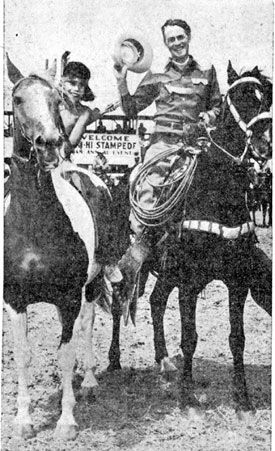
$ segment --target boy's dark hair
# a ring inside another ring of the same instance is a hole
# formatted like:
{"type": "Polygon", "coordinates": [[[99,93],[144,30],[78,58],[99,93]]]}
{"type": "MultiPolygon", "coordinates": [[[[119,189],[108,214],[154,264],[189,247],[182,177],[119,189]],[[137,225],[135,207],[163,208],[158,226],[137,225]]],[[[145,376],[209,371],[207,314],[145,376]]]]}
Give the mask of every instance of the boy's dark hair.
{"type": "Polygon", "coordinates": [[[84,95],[82,100],[85,101],[90,101],[94,100],[95,97],[92,91],[88,85],[88,80],[90,79],[91,75],[90,71],[83,63],[79,62],[69,62],[65,67],[63,71],[63,77],[72,77],[72,78],[76,77],[84,80],[87,81],[87,86],[86,84],[84,95]]]}
{"type": "Polygon", "coordinates": [[[164,41],[165,39],[165,34],[164,34],[166,26],[177,26],[183,29],[188,36],[189,38],[191,35],[191,29],[189,25],[184,20],[178,19],[168,19],[163,25],[161,28],[161,29],[163,36],[164,41]]]}

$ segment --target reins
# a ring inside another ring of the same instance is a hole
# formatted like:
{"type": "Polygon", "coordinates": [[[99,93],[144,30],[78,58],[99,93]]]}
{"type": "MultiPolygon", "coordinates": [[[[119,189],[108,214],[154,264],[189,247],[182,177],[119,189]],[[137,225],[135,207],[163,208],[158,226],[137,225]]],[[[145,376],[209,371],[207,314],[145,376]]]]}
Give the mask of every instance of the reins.
{"type": "MultiPolygon", "coordinates": [[[[225,96],[226,101],[230,111],[237,124],[246,135],[245,149],[240,157],[236,157],[226,150],[226,149],[215,142],[212,137],[211,134],[212,129],[208,127],[204,124],[206,132],[208,136],[211,143],[220,150],[232,159],[235,163],[239,165],[243,163],[245,157],[249,149],[252,145],[251,140],[253,133],[251,127],[258,121],[267,119],[271,119],[271,113],[265,112],[260,113],[260,106],[258,114],[254,117],[247,123],[242,119],[234,104],[232,102],[229,94],[232,89],[239,85],[243,83],[255,83],[261,86],[263,85],[257,78],[253,77],[244,77],[237,80],[229,87],[225,96]]],[[[254,153],[258,154],[254,147],[253,148],[254,153]]]]}

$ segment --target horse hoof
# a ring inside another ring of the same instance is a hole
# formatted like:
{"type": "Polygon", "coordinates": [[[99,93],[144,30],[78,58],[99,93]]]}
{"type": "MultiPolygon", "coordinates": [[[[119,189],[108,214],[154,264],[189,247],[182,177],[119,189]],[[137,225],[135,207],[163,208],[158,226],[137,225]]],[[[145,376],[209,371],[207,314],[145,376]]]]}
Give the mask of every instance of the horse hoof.
{"type": "Polygon", "coordinates": [[[29,439],[35,437],[36,433],[35,434],[34,428],[32,424],[15,424],[14,427],[14,431],[13,435],[15,439],[29,439]]]}
{"type": "Polygon", "coordinates": [[[96,396],[94,392],[93,388],[89,387],[82,387],[81,390],[81,395],[82,399],[84,399],[87,403],[92,404],[96,403],[96,396]]]}
{"type": "Polygon", "coordinates": [[[239,421],[246,423],[249,423],[252,419],[253,421],[256,411],[255,409],[251,407],[249,410],[240,410],[242,409],[236,410],[236,415],[239,421]]]}
{"type": "Polygon", "coordinates": [[[173,364],[169,357],[165,357],[161,360],[160,367],[160,372],[163,373],[168,373],[175,372],[177,371],[177,367],[173,364]]]}
{"type": "Polygon", "coordinates": [[[57,424],[54,434],[54,439],[57,440],[67,441],[68,440],[74,440],[76,437],[78,432],[77,431],[77,426],[75,425],[67,425],[61,424],[59,425],[57,424]]]}
{"type": "Polygon", "coordinates": [[[204,418],[205,414],[203,410],[200,406],[188,406],[184,409],[185,413],[185,414],[188,420],[193,421],[202,421],[204,418]]]}

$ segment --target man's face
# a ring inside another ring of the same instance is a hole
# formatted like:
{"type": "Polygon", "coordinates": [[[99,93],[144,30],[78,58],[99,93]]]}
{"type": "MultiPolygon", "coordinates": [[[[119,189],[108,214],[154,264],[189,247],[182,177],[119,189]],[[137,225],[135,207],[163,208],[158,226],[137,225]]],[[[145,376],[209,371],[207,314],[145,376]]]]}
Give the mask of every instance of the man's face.
{"type": "Polygon", "coordinates": [[[171,54],[171,56],[177,60],[184,60],[189,53],[189,43],[191,38],[187,35],[183,28],[176,26],[167,26],[164,31],[164,35],[165,43],[169,50],[171,54]]]}

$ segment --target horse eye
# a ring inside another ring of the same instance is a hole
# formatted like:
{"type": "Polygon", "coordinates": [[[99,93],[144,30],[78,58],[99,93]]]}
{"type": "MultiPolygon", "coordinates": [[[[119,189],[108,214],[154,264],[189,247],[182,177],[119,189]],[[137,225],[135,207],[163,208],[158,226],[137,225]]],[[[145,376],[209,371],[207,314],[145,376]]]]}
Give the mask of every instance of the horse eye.
{"type": "Polygon", "coordinates": [[[13,100],[15,105],[17,106],[21,104],[22,102],[22,98],[17,96],[16,98],[15,96],[13,100]]]}

